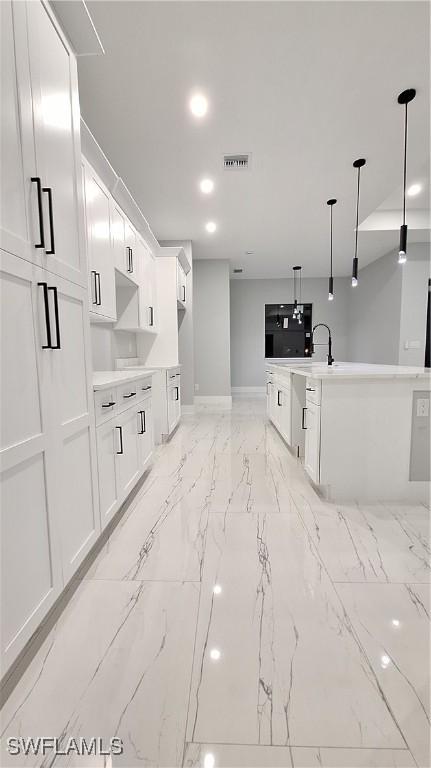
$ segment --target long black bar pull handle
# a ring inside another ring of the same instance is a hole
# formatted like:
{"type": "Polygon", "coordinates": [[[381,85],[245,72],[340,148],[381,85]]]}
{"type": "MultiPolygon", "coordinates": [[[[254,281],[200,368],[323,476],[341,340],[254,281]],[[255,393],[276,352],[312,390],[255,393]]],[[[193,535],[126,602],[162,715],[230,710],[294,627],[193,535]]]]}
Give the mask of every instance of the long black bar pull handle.
{"type": "Polygon", "coordinates": [[[47,255],[55,254],[55,248],[54,227],[53,214],[52,193],[52,189],[47,187],[48,188],[43,188],[43,192],[47,193],[48,197],[49,226],[50,228],[50,249],[45,251],[47,255]]]}
{"type": "Polygon", "coordinates": [[[100,273],[98,272],[96,272],[96,280],[98,292],[98,296],[97,305],[100,306],[101,306],[102,302],[101,301],[101,284],[100,273]]]}
{"type": "Polygon", "coordinates": [[[52,291],[54,295],[54,309],[56,332],[56,345],[51,345],[51,349],[61,349],[60,330],[59,318],[58,299],[58,294],[57,287],[49,287],[47,291],[52,291]]]}
{"type": "Polygon", "coordinates": [[[124,454],[123,445],[122,426],[116,426],[116,429],[119,430],[120,442],[120,450],[115,452],[118,454],[119,455],[124,454]]]}
{"type": "Polygon", "coordinates": [[[152,306],[149,307],[150,313],[150,319],[149,326],[153,326],[154,324],[154,310],[152,306]]]}
{"type": "Polygon", "coordinates": [[[175,400],[178,401],[179,399],[179,388],[177,387],[175,387],[176,392],[176,396],[175,400]]]}
{"type": "Polygon", "coordinates": [[[278,389],[277,398],[277,405],[279,406],[283,405],[282,404],[280,400],[280,397],[281,393],[278,389]]]}
{"type": "Polygon", "coordinates": [[[301,426],[303,430],[307,429],[305,421],[305,414],[307,409],[308,408],[304,407],[302,409],[302,422],[301,426]]]}
{"type": "Polygon", "coordinates": [[[38,286],[43,287],[44,307],[46,328],[47,344],[42,345],[42,349],[51,349],[51,335],[50,320],[49,307],[48,290],[48,286],[46,282],[38,282],[38,286]]]}
{"type": "Polygon", "coordinates": [[[97,283],[97,273],[95,270],[91,270],[91,274],[94,279],[94,296],[93,305],[98,305],[97,283]]]}
{"type": "Polygon", "coordinates": [[[141,430],[137,433],[141,435],[146,433],[146,422],[145,411],[140,411],[138,412],[140,416],[141,428],[141,430]]]}
{"type": "Polygon", "coordinates": [[[44,230],[43,215],[42,187],[40,177],[31,177],[31,182],[37,184],[38,213],[39,223],[39,230],[40,242],[35,244],[34,248],[45,248],[44,230]]]}

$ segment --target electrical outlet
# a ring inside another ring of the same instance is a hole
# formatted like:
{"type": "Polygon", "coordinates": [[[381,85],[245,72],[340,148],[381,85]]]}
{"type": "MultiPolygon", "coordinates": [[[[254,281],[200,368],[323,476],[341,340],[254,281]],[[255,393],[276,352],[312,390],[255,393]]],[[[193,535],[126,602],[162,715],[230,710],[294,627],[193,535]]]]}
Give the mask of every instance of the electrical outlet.
{"type": "Polygon", "coordinates": [[[427,418],[429,415],[429,406],[430,402],[429,399],[425,398],[418,398],[417,401],[417,409],[416,413],[417,417],[423,417],[427,418]]]}

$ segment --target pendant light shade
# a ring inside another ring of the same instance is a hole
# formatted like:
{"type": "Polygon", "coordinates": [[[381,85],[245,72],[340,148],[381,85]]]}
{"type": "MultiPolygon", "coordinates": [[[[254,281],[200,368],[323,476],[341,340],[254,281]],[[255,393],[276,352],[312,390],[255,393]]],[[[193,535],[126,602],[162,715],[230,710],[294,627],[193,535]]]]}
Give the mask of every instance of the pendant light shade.
{"type": "Polygon", "coordinates": [[[334,299],[334,294],[333,267],[333,207],[337,200],[335,199],[330,199],[327,201],[327,205],[330,206],[330,273],[328,287],[328,300],[331,301],[334,299]]]}
{"type": "Polygon", "coordinates": [[[416,93],[416,89],[408,89],[399,94],[398,99],[398,103],[405,106],[404,125],[404,151],[403,174],[403,217],[402,224],[400,228],[400,238],[398,263],[402,264],[405,263],[407,256],[407,235],[406,212],[406,188],[407,166],[407,128],[408,116],[407,112],[409,103],[415,98],[416,93]]]}
{"type": "Polygon", "coordinates": [[[355,249],[352,268],[352,286],[355,287],[358,285],[358,237],[359,215],[360,186],[360,174],[361,168],[365,165],[366,161],[364,158],[359,158],[353,162],[353,167],[357,169],[357,190],[356,213],[355,242],[355,249]]]}
{"type": "Polygon", "coordinates": [[[301,304],[302,298],[302,283],[301,274],[302,266],[294,266],[293,269],[294,295],[294,304],[293,315],[296,319],[299,324],[302,324],[301,304]]]}

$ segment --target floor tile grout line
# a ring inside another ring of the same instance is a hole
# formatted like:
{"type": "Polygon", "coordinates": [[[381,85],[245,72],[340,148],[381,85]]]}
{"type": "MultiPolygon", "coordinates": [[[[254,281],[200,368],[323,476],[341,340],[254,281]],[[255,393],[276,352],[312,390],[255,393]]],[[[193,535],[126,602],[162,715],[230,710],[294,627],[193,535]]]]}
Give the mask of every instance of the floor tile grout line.
{"type": "Polygon", "coordinates": [[[286,744],[268,744],[244,742],[225,742],[209,740],[207,741],[187,741],[186,744],[195,745],[206,745],[229,746],[248,747],[260,749],[287,749],[291,748],[302,749],[327,749],[377,751],[394,751],[412,754],[410,749],[406,747],[357,746],[345,745],[340,746],[316,744],[308,745],[292,743],[286,744]]]}

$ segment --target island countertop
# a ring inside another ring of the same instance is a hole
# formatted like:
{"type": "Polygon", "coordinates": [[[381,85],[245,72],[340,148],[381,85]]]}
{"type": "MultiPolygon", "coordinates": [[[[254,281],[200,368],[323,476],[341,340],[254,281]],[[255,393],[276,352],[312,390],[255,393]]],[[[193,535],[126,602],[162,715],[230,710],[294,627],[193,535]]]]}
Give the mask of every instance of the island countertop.
{"type": "Polygon", "coordinates": [[[291,362],[287,364],[273,363],[267,363],[267,368],[273,372],[285,372],[292,373],[313,379],[326,380],[337,379],[366,379],[411,378],[431,380],[431,369],[418,367],[344,362],[336,362],[331,366],[321,362],[317,363],[302,363],[297,364],[291,362]]]}

